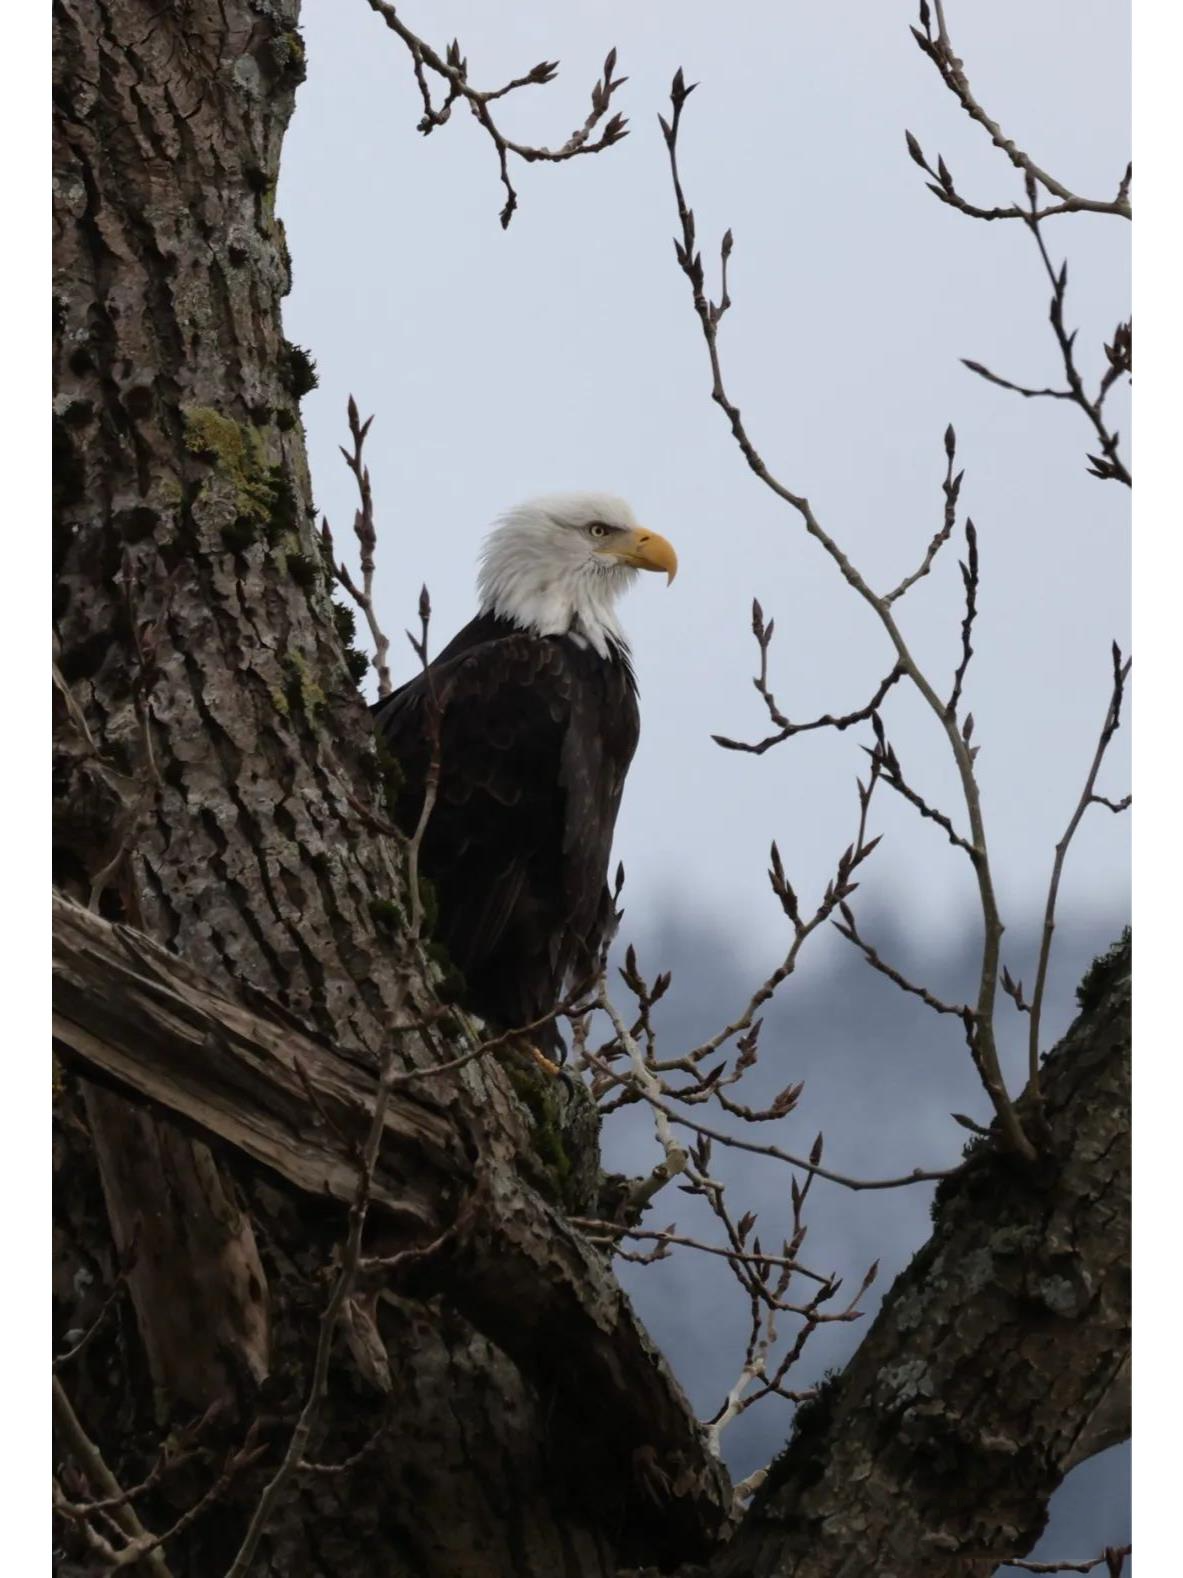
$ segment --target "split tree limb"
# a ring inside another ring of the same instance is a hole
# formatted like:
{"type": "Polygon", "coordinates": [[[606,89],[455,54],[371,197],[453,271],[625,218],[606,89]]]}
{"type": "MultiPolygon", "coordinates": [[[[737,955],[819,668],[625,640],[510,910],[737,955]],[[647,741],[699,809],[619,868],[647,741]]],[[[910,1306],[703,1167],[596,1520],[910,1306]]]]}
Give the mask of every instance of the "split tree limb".
{"type": "MultiPolygon", "coordinates": [[[[620,1467],[626,1523],[643,1528],[646,1545],[675,1561],[701,1553],[714,1541],[732,1503],[726,1473],[709,1455],[687,1401],[618,1287],[600,1251],[534,1192],[502,1157],[487,1161],[435,1080],[426,1088],[399,1083],[391,1091],[372,1175],[371,1209],[405,1233],[409,1247],[437,1239],[471,1206],[448,1252],[414,1267],[412,1292],[443,1293],[527,1374],[557,1397],[555,1417],[570,1418],[563,1450],[620,1467]],[[674,1489],[660,1507],[637,1496],[630,1479],[634,1454],[649,1451],[674,1489]],[[599,1419],[592,1427],[584,1415],[588,1398],[598,1398],[599,1419]]],[[[305,1193],[351,1203],[358,1185],[355,1146],[363,1140],[375,1106],[376,1073],[305,1031],[262,997],[231,997],[142,934],[103,921],[61,894],[54,894],[54,1035],[59,1054],[231,1146],[305,1193]]]]}

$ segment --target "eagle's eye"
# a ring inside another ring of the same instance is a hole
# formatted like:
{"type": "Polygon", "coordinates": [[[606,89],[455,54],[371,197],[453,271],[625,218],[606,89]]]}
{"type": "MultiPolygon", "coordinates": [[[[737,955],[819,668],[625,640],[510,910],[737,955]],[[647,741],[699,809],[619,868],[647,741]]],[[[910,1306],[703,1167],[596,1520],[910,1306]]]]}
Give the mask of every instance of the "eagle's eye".
{"type": "Polygon", "coordinates": [[[591,536],[598,538],[603,538],[609,534],[610,528],[602,523],[596,522],[589,525],[588,529],[591,536]]]}

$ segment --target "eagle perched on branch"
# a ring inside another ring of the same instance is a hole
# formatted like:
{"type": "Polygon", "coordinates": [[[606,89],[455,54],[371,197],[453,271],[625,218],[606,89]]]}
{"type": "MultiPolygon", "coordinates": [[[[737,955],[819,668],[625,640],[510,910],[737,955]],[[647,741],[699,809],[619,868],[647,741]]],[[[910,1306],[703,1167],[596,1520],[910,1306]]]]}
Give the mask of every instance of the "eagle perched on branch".
{"type": "MultiPolygon", "coordinates": [[[[421,871],[432,881],[439,905],[435,934],[464,978],[467,1006],[498,1031],[528,1025],[552,1012],[567,988],[592,971],[613,910],[605,878],[615,821],[639,730],[636,682],[614,604],[642,569],[676,575],[677,556],[667,539],[640,526],[625,501],[595,492],[541,497],[502,516],[484,544],[479,579],[480,611],[421,673],[375,706],[375,723],[403,773],[395,819],[409,836],[418,823],[431,761],[432,710],[439,726],[439,782],[420,852],[421,871]]],[[[560,1054],[563,1042],[553,1022],[531,1036],[537,1046],[560,1054]]]]}

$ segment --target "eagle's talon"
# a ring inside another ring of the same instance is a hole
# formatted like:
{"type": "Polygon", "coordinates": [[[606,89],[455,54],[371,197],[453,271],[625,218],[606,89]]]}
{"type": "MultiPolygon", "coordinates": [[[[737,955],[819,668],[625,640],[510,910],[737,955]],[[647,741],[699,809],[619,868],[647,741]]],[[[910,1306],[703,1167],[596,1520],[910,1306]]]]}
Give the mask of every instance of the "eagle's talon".
{"type": "Polygon", "coordinates": [[[552,1077],[558,1077],[562,1072],[559,1064],[550,1059],[537,1047],[530,1045],[528,1049],[530,1055],[544,1073],[552,1077]]]}

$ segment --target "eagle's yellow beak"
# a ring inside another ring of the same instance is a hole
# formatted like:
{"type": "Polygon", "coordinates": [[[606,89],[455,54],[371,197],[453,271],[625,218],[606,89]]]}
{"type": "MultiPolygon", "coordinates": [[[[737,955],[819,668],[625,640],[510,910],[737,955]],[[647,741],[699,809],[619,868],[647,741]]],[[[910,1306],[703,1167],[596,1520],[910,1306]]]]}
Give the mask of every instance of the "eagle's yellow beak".
{"type": "Polygon", "coordinates": [[[658,533],[642,528],[637,528],[616,539],[610,546],[606,546],[598,551],[616,558],[630,567],[651,571],[664,571],[667,575],[667,584],[671,583],[677,572],[678,562],[676,553],[671,543],[658,533]]]}

